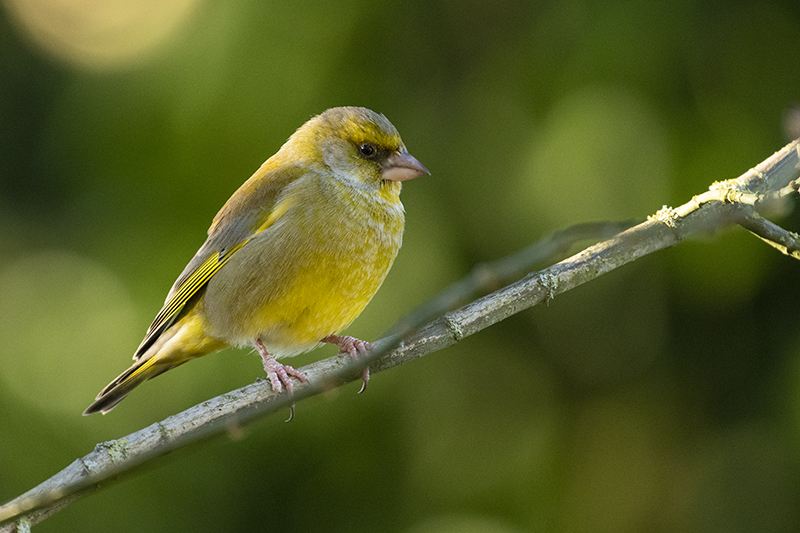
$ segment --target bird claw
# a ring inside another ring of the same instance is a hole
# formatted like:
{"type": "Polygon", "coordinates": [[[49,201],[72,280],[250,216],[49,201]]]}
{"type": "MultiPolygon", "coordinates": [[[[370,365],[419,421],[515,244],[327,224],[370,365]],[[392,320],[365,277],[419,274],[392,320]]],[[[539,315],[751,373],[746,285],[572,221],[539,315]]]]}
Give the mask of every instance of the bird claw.
{"type": "Polygon", "coordinates": [[[361,378],[362,380],[362,385],[358,393],[359,394],[363,393],[366,390],[370,375],[370,371],[368,366],[367,366],[363,369],[361,378]]]}
{"type": "Polygon", "coordinates": [[[304,373],[296,369],[289,365],[284,365],[276,361],[271,355],[266,358],[262,358],[265,371],[266,370],[273,392],[280,392],[284,387],[288,394],[292,396],[294,386],[291,377],[295,377],[302,382],[307,382],[308,380],[304,373]]]}
{"type": "MultiPolygon", "coordinates": [[[[294,386],[291,377],[297,378],[300,382],[308,382],[306,375],[301,371],[289,365],[284,365],[280,363],[271,355],[267,351],[260,339],[256,339],[255,346],[261,356],[264,369],[271,384],[271,388],[274,392],[278,393],[285,388],[289,396],[293,396],[293,390],[294,386]]],[[[286,421],[290,421],[294,418],[295,410],[295,403],[290,405],[290,416],[286,421]]]]}
{"type": "MultiPolygon", "coordinates": [[[[354,361],[358,361],[359,357],[366,355],[374,346],[370,343],[351,336],[346,336],[330,335],[320,340],[323,342],[333,344],[339,347],[339,353],[347,353],[354,361]]],[[[369,367],[367,365],[362,372],[362,385],[358,393],[360,394],[366,390],[370,375],[369,367]]]]}

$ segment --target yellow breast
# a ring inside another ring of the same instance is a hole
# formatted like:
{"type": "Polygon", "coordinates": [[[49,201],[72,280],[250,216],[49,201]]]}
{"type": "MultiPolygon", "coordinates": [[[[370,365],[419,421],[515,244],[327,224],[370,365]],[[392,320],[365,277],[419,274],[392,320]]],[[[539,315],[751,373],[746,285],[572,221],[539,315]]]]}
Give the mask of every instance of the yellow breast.
{"type": "Polygon", "coordinates": [[[271,226],[260,233],[232,257],[209,283],[204,296],[204,310],[211,335],[230,344],[247,345],[260,338],[269,352],[278,357],[292,355],[311,349],[325,336],[341,332],[360,314],[381,285],[401,245],[404,220],[402,204],[399,199],[400,184],[389,182],[378,192],[358,189],[333,179],[317,179],[313,177],[292,184],[285,193],[289,206],[271,226]]]}

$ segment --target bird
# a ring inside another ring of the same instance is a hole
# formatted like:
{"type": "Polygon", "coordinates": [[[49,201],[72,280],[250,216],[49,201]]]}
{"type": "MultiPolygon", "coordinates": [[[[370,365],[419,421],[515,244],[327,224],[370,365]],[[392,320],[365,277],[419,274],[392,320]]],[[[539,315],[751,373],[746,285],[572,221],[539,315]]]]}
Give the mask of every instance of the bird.
{"type": "MultiPolygon", "coordinates": [[[[135,363],[106,386],[83,414],[108,413],[138,385],[188,361],[231,346],[252,347],[260,354],[272,391],[293,394],[293,378],[307,382],[306,374],[277,360],[302,353],[328,342],[356,360],[368,352],[372,344],[340,333],[359,316],[383,282],[402,244],[405,215],[400,196],[403,181],[431,174],[425,166],[409,153],[396,128],[383,115],[362,107],[334,107],[308,120],[233,194],[214,217],[207,238],[175,282],[133,357],[135,363]]],[[[362,373],[363,388],[369,378],[368,366],[362,373]]]]}

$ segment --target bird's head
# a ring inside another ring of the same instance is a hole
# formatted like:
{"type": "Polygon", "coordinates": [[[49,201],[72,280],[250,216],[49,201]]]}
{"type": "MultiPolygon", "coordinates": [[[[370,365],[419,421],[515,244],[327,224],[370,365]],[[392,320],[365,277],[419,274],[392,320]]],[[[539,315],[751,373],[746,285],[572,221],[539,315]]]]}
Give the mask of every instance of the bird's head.
{"type": "Polygon", "coordinates": [[[383,115],[362,107],[339,107],[329,109],[301,126],[286,144],[303,151],[303,159],[326,165],[336,178],[359,188],[372,188],[384,186],[388,183],[399,190],[399,182],[430,174],[428,170],[408,152],[396,129],[383,115]]]}

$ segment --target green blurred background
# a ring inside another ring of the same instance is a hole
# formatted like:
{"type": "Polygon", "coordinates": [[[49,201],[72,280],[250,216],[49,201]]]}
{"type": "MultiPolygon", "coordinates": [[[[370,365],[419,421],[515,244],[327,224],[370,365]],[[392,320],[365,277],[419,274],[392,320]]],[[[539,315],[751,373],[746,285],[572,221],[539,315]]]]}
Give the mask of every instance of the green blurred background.
{"type": "MultiPolygon", "coordinates": [[[[3,0],[0,26],[0,500],[11,499],[90,451],[96,442],[119,437],[263,375],[259,357],[242,349],[205,357],[144,385],[108,416],[80,417],[99,389],[123,370],[174,279],[203,240],[210,220],[231,193],[308,117],[336,105],[363,105],[386,114],[433,176],[407,183],[403,195],[407,213],[405,245],[380,293],[348,332],[372,340],[404,314],[483,261],[502,257],[557,229],[585,221],[639,219],[704,191],[711,182],[737,176],[786,144],[786,111],[800,102],[800,4],[795,0],[757,2],[592,0],[389,2],[126,0],[3,0]]],[[[154,467],[68,507],[37,527],[35,531],[372,531],[414,533],[773,531],[800,531],[800,265],[736,228],[657,253],[408,366],[374,376],[367,394],[356,396],[357,384],[301,404],[291,425],[282,414],[247,427],[243,439],[223,437],[160,461],[154,467]]],[[[334,353],[330,345],[294,360],[298,366],[334,353]]],[[[799,209],[777,220],[790,229],[800,230],[799,209]]]]}

